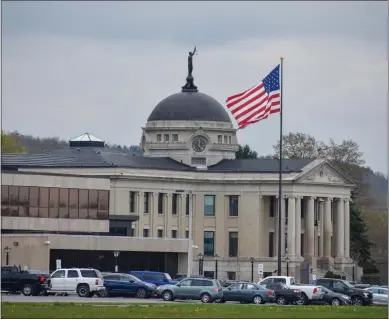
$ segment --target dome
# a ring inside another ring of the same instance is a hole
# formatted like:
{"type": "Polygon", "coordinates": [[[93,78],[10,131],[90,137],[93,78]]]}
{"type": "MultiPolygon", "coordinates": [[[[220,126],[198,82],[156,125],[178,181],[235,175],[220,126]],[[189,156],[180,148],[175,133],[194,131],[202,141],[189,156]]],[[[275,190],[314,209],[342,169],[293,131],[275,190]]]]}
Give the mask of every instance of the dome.
{"type": "Polygon", "coordinates": [[[171,120],[175,121],[210,121],[227,122],[232,123],[229,115],[223,106],[213,98],[203,93],[196,91],[187,91],[183,90],[183,91],[169,96],[160,102],[151,113],[147,121],[171,120]]]}

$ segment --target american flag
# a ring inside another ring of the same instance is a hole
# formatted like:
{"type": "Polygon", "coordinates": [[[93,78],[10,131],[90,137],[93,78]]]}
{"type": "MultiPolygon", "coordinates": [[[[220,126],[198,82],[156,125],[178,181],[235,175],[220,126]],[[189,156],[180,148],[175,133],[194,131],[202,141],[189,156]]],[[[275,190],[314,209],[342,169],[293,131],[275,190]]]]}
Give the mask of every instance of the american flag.
{"type": "Polygon", "coordinates": [[[237,122],[239,129],[245,128],[247,125],[258,122],[267,118],[269,115],[280,112],[280,65],[279,65],[271,71],[260,83],[249,89],[241,93],[228,97],[226,101],[227,106],[237,122]]]}

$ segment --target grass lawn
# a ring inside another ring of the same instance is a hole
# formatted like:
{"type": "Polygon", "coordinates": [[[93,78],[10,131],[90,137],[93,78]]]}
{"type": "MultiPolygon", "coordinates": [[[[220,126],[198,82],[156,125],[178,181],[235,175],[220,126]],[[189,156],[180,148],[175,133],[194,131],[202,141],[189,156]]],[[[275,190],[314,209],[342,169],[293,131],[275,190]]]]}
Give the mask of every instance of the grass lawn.
{"type": "Polygon", "coordinates": [[[169,318],[173,319],[198,318],[296,318],[334,318],[341,319],[351,318],[388,319],[388,308],[371,306],[369,307],[357,307],[349,306],[345,307],[317,306],[265,306],[230,304],[222,305],[214,304],[135,304],[120,306],[95,305],[89,304],[59,303],[11,303],[3,302],[1,313],[2,318],[17,318],[21,319],[32,318],[68,318],[72,319],[93,318],[169,318]]]}

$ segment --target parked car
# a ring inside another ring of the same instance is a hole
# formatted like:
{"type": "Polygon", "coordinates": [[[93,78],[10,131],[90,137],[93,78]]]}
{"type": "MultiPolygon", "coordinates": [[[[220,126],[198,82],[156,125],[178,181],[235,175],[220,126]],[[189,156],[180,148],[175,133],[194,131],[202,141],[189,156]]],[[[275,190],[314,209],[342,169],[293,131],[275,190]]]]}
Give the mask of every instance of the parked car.
{"type": "Polygon", "coordinates": [[[105,289],[98,292],[98,295],[103,297],[112,296],[128,296],[126,295],[136,296],[137,298],[144,299],[150,297],[154,292],[156,288],[156,285],[144,282],[133,276],[128,274],[118,273],[103,273],[104,281],[104,285],[105,289]]]}
{"type": "Polygon", "coordinates": [[[384,305],[388,305],[388,289],[386,288],[375,286],[373,286],[367,289],[367,290],[372,292],[373,296],[373,304],[384,305]]]}
{"type": "Polygon", "coordinates": [[[38,295],[46,290],[46,281],[49,276],[46,272],[38,271],[30,272],[29,270],[23,271],[19,267],[15,266],[1,266],[1,290],[10,292],[11,293],[15,293],[22,292],[26,296],[34,295],[38,295]]]}
{"type": "Polygon", "coordinates": [[[168,273],[159,272],[147,271],[131,271],[128,273],[139,279],[139,280],[159,286],[167,284],[176,284],[177,282],[172,280],[172,279],[168,273]]]}
{"type": "Polygon", "coordinates": [[[52,273],[49,280],[49,293],[77,293],[81,297],[91,297],[100,291],[104,290],[104,282],[102,274],[98,270],[89,268],[84,269],[74,268],[69,269],[59,269],[52,273]]]}
{"type": "Polygon", "coordinates": [[[274,291],[253,283],[242,282],[233,284],[226,288],[222,289],[223,294],[222,298],[216,300],[215,302],[220,303],[224,303],[227,301],[238,301],[241,303],[251,303],[258,304],[271,303],[275,302],[276,298],[274,291]]]}
{"type": "Polygon", "coordinates": [[[373,294],[369,291],[364,289],[360,289],[355,287],[348,283],[348,281],[340,279],[324,278],[317,280],[317,285],[319,285],[335,292],[338,293],[349,296],[351,298],[353,305],[368,305],[372,304],[373,294]]]}
{"type": "Polygon", "coordinates": [[[188,278],[182,280],[176,284],[172,284],[164,285],[157,287],[156,292],[157,296],[162,298],[163,300],[168,301],[189,299],[196,300],[200,300],[204,303],[211,303],[216,300],[223,298],[222,288],[218,280],[212,279],[188,278]]]}
{"type": "Polygon", "coordinates": [[[320,293],[321,288],[317,286],[308,285],[300,284],[296,284],[294,277],[284,276],[271,276],[264,279],[257,284],[265,286],[269,283],[274,283],[279,282],[285,284],[289,289],[293,289],[301,291],[301,299],[296,303],[306,305],[312,301],[317,300],[320,298],[321,291],[320,293]]]}
{"type": "Polygon", "coordinates": [[[278,282],[273,283],[275,282],[266,284],[266,288],[275,292],[275,302],[280,305],[286,305],[290,303],[300,302],[302,298],[301,294],[303,293],[299,290],[295,289],[291,289],[285,284],[278,282]]]}
{"type": "Polygon", "coordinates": [[[339,293],[337,293],[328,289],[324,287],[322,287],[322,295],[320,299],[313,302],[313,303],[318,304],[326,304],[334,306],[345,305],[351,305],[352,303],[351,299],[349,296],[339,293]]]}

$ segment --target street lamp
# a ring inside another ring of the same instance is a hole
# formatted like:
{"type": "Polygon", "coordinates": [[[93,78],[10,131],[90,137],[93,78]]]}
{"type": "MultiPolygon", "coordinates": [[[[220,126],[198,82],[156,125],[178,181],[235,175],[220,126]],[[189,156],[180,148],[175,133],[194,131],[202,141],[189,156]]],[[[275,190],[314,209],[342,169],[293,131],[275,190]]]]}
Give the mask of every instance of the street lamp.
{"type": "Polygon", "coordinates": [[[287,254],[285,258],[286,266],[286,271],[288,277],[289,275],[289,262],[290,260],[287,254]]]}
{"type": "Polygon", "coordinates": [[[250,259],[251,267],[251,282],[254,282],[254,264],[255,260],[252,256],[250,259]]]}
{"type": "Polygon", "coordinates": [[[197,256],[199,260],[199,275],[202,275],[203,273],[203,261],[204,257],[202,253],[199,253],[197,256]]]}
{"type": "Polygon", "coordinates": [[[114,251],[113,254],[115,258],[116,262],[115,263],[115,272],[118,272],[118,259],[120,252],[118,251],[114,251]]]}
{"type": "Polygon", "coordinates": [[[217,281],[218,277],[218,265],[219,255],[217,254],[214,255],[215,263],[215,278],[217,281]]]}
{"type": "Polygon", "coordinates": [[[7,246],[5,248],[4,246],[4,251],[6,255],[6,265],[9,265],[9,254],[11,250],[11,248],[7,246]]]}

